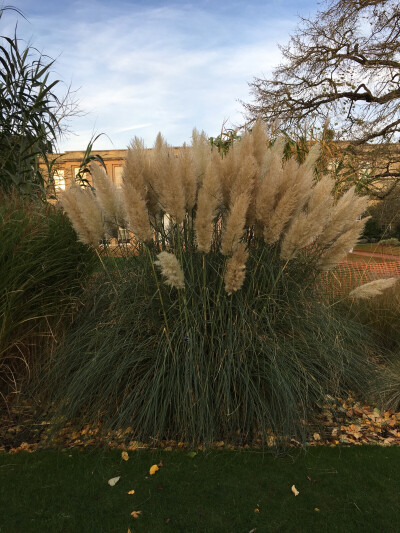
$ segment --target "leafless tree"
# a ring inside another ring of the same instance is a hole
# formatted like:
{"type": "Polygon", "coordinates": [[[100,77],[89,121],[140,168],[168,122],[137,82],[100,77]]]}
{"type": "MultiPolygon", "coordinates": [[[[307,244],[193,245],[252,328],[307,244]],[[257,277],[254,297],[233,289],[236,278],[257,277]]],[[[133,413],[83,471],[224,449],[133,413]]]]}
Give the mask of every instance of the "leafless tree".
{"type": "Polygon", "coordinates": [[[274,71],[271,79],[256,78],[249,84],[255,101],[244,104],[249,120],[261,115],[270,124],[277,120],[281,129],[289,133],[305,122],[321,128],[328,118],[335,132],[335,139],[348,141],[346,153],[358,161],[358,170],[369,176],[366,187],[370,193],[383,197],[400,181],[400,143],[400,123],[400,6],[397,0],[324,0],[325,11],[319,11],[313,19],[303,18],[288,45],[280,47],[284,60],[274,71]]]}

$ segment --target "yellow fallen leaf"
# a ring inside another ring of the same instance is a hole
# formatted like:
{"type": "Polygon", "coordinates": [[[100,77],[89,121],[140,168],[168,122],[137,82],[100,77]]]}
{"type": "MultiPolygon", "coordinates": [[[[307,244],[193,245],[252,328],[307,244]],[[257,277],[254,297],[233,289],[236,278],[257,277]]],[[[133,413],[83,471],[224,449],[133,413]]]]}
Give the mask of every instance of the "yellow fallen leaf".
{"type": "Polygon", "coordinates": [[[314,433],[313,437],[315,441],[317,441],[321,440],[321,435],[320,437],[319,433],[314,433]]]}
{"type": "Polygon", "coordinates": [[[142,511],[133,511],[131,514],[132,517],[136,519],[137,518],[138,518],[141,513],[142,515],[142,511]]]}
{"type": "Polygon", "coordinates": [[[292,485],[291,490],[295,496],[299,495],[299,491],[296,489],[295,485],[292,485]]]}
{"type": "Polygon", "coordinates": [[[259,513],[260,512],[259,508],[255,508],[254,511],[255,513],[259,513]]]}
{"type": "Polygon", "coordinates": [[[108,484],[111,486],[115,486],[115,484],[119,481],[120,477],[120,476],[116,477],[115,477],[108,480],[108,484]]]}
{"type": "Polygon", "coordinates": [[[314,511],[319,512],[320,511],[319,508],[314,508],[314,511]]]}
{"type": "Polygon", "coordinates": [[[154,475],[159,469],[158,465],[154,464],[155,465],[152,465],[149,471],[150,475],[154,475]]]}
{"type": "Polygon", "coordinates": [[[131,490],[127,493],[130,494],[134,494],[135,492],[135,490],[131,490]]]}
{"type": "Polygon", "coordinates": [[[125,451],[124,450],[121,454],[123,460],[127,461],[129,460],[129,456],[127,452],[125,451]]]}

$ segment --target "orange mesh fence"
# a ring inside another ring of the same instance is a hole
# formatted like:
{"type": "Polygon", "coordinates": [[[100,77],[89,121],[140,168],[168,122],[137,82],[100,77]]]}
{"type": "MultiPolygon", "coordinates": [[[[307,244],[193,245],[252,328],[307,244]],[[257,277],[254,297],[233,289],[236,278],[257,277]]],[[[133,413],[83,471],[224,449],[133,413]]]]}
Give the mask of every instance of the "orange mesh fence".
{"type": "Polygon", "coordinates": [[[333,297],[341,297],[346,295],[354,288],[358,286],[380,278],[400,277],[400,261],[374,263],[354,262],[342,261],[332,271],[320,273],[319,280],[322,287],[333,297]]]}

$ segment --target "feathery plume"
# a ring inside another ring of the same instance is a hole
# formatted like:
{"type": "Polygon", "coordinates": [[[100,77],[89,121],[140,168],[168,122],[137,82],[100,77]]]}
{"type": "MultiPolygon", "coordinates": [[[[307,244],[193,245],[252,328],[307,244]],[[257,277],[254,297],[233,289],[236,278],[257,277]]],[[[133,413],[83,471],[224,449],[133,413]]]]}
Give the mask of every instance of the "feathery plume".
{"type": "Polygon", "coordinates": [[[180,175],[180,180],[183,187],[185,199],[185,207],[190,213],[196,204],[197,194],[197,181],[193,161],[193,157],[191,149],[184,144],[179,153],[178,162],[178,171],[180,175]]]}
{"type": "Polygon", "coordinates": [[[392,278],[381,279],[375,280],[357,287],[349,293],[349,297],[357,299],[366,299],[374,297],[382,294],[382,292],[394,286],[398,282],[399,278],[392,277],[392,278]]]}
{"type": "Polygon", "coordinates": [[[112,225],[125,227],[125,212],[117,192],[117,189],[110,179],[103,167],[93,161],[89,166],[93,181],[93,184],[96,190],[96,198],[105,215],[106,222],[112,225]]]}
{"type": "Polygon", "coordinates": [[[142,195],[144,191],[142,192],[135,187],[136,183],[127,180],[123,182],[122,189],[124,197],[126,216],[129,224],[130,230],[134,233],[138,240],[143,242],[150,241],[153,237],[153,232],[151,228],[145,199],[142,195]]]}
{"type": "Polygon", "coordinates": [[[237,248],[239,241],[243,234],[246,222],[246,215],[250,200],[250,197],[248,193],[244,192],[235,198],[226,221],[224,230],[222,234],[221,243],[221,253],[224,255],[229,255],[233,250],[237,248]]]}
{"type": "Polygon", "coordinates": [[[264,227],[264,238],[267,243],[272,244],[278,241],[285,227],[295,213],[299,200],[299,194],[301,187],[300,179],[296,179],[298,174],[298,165],[292,158],[284,167],[282,181],[280,187],[278,199],[269,221],[264,227]]]}
{"type": "Polygon", "coordinates": [[[169,252],[164,251],[157,255],[157,261],[154,262],[160,269],[162,274],[165,278],[165,284],[169,285],[178,289],[184,289],[184,274],[177,258],[174,254],[169,252]]]}
{"type": "Polygon", "coordinates": [[[317,241],[319,246],[323,248],[327,246],[337,238],[338,236],[347,231],[362,214],[365,210],[368,204],[368,197],[360,197],[355,194],[355,187],[353,187],[343,195],[331,211],[329,219],[323,231],[317,241]]]}
{"type": "Polygon", "coordinates": [[[129,182],[137,191],[144,191],[145,187],[144,178],[144,174],[147,164],[146,151],[143,140],[135,136],[129,145],[123,169],[123,182],[129,182]]]}
{"type": "Polygon", "coordinates": [[[265,124],[259,117],[255,123],[253,127],[251,136],[253,145],[252,147],[253,155],[260,168],[264,160],[265,155],[267,146],[267,136],[265,128],[265,124]]]}
{"type": "Polygon", "coordinates": [[[317,161],[319,157],[321,152],[321,148],[319,143],[315,143],[310,149],[302,166],[306,169],[310,170],[314,173],[314,168],[317,161]]]}
{"type": "Polygon", "coordinates": [[[236,153],[236,149],[235,145],[230,148],[227,154],[223,158],[220,170],[220,180],[223,204],[226,209],[228,209],[230,204],[231,192],[232,184],[235,180],[238,170],[239,160],[236,153]]]}
{"type": "Polygon", "coordinates": [[[282,163],[284,143],[284,138],[281,137],[276,140],[273,146],[266,150],[263,165],[260,171],[260,178],[258,182],[255,211],[256,213],[256,219],[263,225],[267,225],[269,222],[276,204],[278,192],[281,186],[283,175],[282,163]]]}
{"type": "Polygon", "coordinates": [[[80,241],[86,244],[89,244],[95,247],[98,246],[99,242],[104,236],[104,228],[101,210],[96,198],[90,189],[82,189],[79,187],[72,187],[64,192],[61,198],[61,202],[71,220],[71,221],[80,241]]]}
{"type": "Polygon", "coordinates": [[[67,214],[72,224],[75,231],[79,237],[79,240],[87,244],[90,244],[92,240],[88,229],[83,219],[82,215],[80,211],[77,203],[75,190],[79,188],[73,185],[72,187],[64,191],[60,195],[60,202],[63,208],[67,214]]]}
{"type": "Polygon", "coordinates": [[[308,205],[307,213],[303,211],[293,218],[292,222],[283,239],[281,249],[281,258],[284,260],[289,260],[295,257],[301,249],[313,243],[323,230],[325,224],[328,218],[333,201],[331,194],[334,183],[330,177],[324,176],[313,188],[308,205]]]}
{"type": "Polygon", "coordinates": [[[177,160],[174,155],[173,151],[159,134],[157,137],[153,153],[152,161],[155,178],[154,185],[160,199],[160,203],[164,211],[173,217],[179,225],[183,220],[185,215],[185,196],[180,174],[177,170],[177,160]]]}
{"type": "Polygon", "coordinates": [[[226,267],[226,271],[224,279],[225,283],[225,289],[228,295],[230,295],[234,292],[238,291],[242,286],[245,278],[245,274],[246,264],[248,256],[248,251],[247,251],[244,243],[240,243],[230,259],[227,260],[226,267]]]}
{"type": "Polygon", "coordinates": [[[332,269],[335,266],[344,258],[349,250],[353,248],[363,230],[365,224],[369,217],[366,217],[357,221],[353,221],[353,226],[338,237],[336,241],[324,252],[320,258],[318,265],[319,269],[325,271],[332,269]]]}
{"type": "Polygon", "coordinates": [[[248,156],[253,155],[253,139],[251,134],[247,131],[245,131],[240,140],[241,141],[236,144],[237,156],[238,160],[240,161],[244,159],[244,158],[248,156]]]}
{"type": "Polygon", "coordinates": [[[192,145],[193,163],[194,171],[197,183],[201,184],[204,178],[207,167],[210,159],[211,153],[211,146],[208,140],[208,138],[204,131],[200,133],[195,129],[193,129],[192,134],[192,145]]]}
{"type": "Polygon", "coordinates": [[[305,162],[299,166],[293,158],[284,166],[280,196],[274,212],[271,217],[269,225],[264,228],[264,237],[267,243],[273,244],[278,241],[285,227],[290,221],[294,217],[300,214],[309,200],[311,194],[314,177],[314,164],[319,152],[319,145],[314,145],[309,154],[305,162]]]}
{"type": "Polygon", "coordinates": [[[211,160],[207,168],[201,189],[199,190],[195,226],[198,250],[208,254],[211,247],[213,232],[214,228],[213,225],[214,220],[217,215],[219,205],[221,201],[221,190],[220,179],[221,159],[220,155],[216,151],[211,155],[211,160]]]}
{"type": "MultiPolygon", "coordinates": [[[[230,201],[231,205],[239,195],[246,194],[251,195],[256,175],[257,175],[258,167],[256,160],[250,153],[239,160],[238,170],[234,179],[231,183],[230,201]]],[[[225,158],[222,162],[222,167],[224,166],[225,158]]]]}

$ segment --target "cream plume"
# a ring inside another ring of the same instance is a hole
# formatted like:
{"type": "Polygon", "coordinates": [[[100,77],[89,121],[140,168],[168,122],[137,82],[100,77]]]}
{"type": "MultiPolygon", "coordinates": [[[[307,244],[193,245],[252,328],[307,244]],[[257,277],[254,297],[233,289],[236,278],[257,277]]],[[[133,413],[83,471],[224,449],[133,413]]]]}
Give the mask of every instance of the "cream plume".
{"type": "Polygon", "coordinates": [[[192,144],[193,164],[196,181],[199,184],[201,184],[203,180],[205,175],[206,169],[209,163],[211,155],[211,146],[207,136],[203,130],[200,134],[196,129],[193,129],[192,134],[192,144]]]}
{"type": "Polygon", "coordinates": [[[310,197],[314,176],[314,164],[319,152],[319,148],[316,144],[311,150],[305,162],[300,167],[293,158],[286,163],[283,169],[283,175],[279,197],[277,204],[269,222],[264,229],[264,237],[267,243],[273,244],[279,240],[286,226],[292,218],[300,214],[310,197]]]}
{"type": "Polygon", "coordinates": [[[152,240],[153,236],[153,232],[150,225],[148,211],[146,204],[145,198],[142,196],[144,191],[142,192],[135,187],[136,183],[126,180],[123,183],[122,189],[124,197],[126,215],[129,225],[130,230],[134,233],[138,240],[144,242],[152,240]]]}
{"type": "Polygon", "coordinates": [[[281,249],[281,258],[284,260],[289,260],[295,257],[302,248],[309,245],[315,241],[322,231],[328,219],[333,200],[331,194],[334,184],[333,180],[325,175],[315,186],[312,191],[308,206],[307,212],[302,211],[293,219],[290,226],[283,239],[281,249]]]}
{"type": "Polygon", "coordinates": [[[197,210],[195,224],[198,250],[208,254],[210,250],[214,228],[213,224],[218,212],[218,208],[221,201],[221,190],[220,179],[221,157],[216,151],[211,155],[211,160],[207,168],[201,189],[200,190],[198,196],[197,210]]]}
{"type": "Polygon", "coordinates": [[[256,161],[258,166],[261,167],[263,163],[266,151],[267,145],[267,140],[268,140],[265,128],[265,124],[262,120],[258,118],[255,123],[253,127],[251,136],[252,138],[252,147],[253,155],[256,161]]]}
{"type": "MultiPolygon", "coordinates": [[[[258,166],[256,160],[250,153],[241,159],[237,173],[234,180],[231,184],[230,203],[233,203],[237,197],[243,194],[251,195],[252,190],[254,185],[254,181],[258,170],[258,166]]],[[[224,166],[225,159],[224,158],[222,166],[224,166]]]]}
{"type": "Polygon", "coordinates": [[[247,251],[244,243],[240,243],[230,259],[227,260],[226,266],[226,270],[224,279],[225,283],[225,289],[228,295],[230,295],[234,292],[238,291],[242,287],[245,277],[246,264],[248,256],[248,251],[247,251]]]}
{"type": "Polygon", "coordinates": [[[154,262],[160,269],[162,274],[165,278],[165,284],[169,285],[178,289],[185,289],[184,278],[184,274],[178,260],[174,254],[164,251],[157,255],[157,261],[154,262]]]}
{"type": "Polygon", "coordinates": [[[357,221],[353,221],[353,226],[338,237],[326,250],[322,255],[318,263],[319,269],[324,271],[332,269],[335,266],[343,259],[351,248],[353,248],[364,228],[365,224],[369,217],[366,217],[357,221]]]}
{"type": "Polygon", "coordinates": [[[272,147],[266,150],[263,165],[260,171],[260,178],[258,184],[256,202],[256,219],[263,225],[268,224],[270,220],[276,204],[278,194],[282,183],[283,173],[282,163],[284,143],[283,137],[277,139],[272,147]]]}
{"type": "Polygon", "coordinates": [[[72,186],[72,187],[62,192],[59,197],[61,205],[67,214],[72,224],[75,231],[79,237],[79,240],[87,244],[91,243],[92,239],[89,230],[85,224],[76,199],[76,190],[79,188],[76,186],[72,186]]]}
{"type": "Polygon", "coordinates": [[[60,200],[71,221],[80,241],[87,244],[97,247],[100,241],[104,236],[104,227],[102,217],[101,209],[93,193],[89,188],[84,189],[74,186],[62,193],[60,200]]]}
{"type": "Polygon", "coordinates": [[[177,168],[177,161],[171,147],[164,141],[163,137],[159,134],[154,148],[152,161],[155,178],[154,182],[154,186],[159,196],[161,205],[164,211],[173,217],[178,224],[182,222],[185,215],[185,201],[184,190],[182,185],[181,176],[177,168]]]}
{"type": "Polygon", "coordinates": [[[193,152],[185,143],[179,153],[178,160],[178,171],[180,175],[180,180],[184,189],[185,203],[186,208],[190,213],[196,204],[197,196],[197,189],[198,185],[193,160],[193,152]]]}
{"type": "Polygon", "coordinates": [[[392,287],[398,282],[399,278],[392,277],[392,278],[381,279],[375,280],[357,287],[349,293],[349,297],[357,299],[366,299],[380,295],[386,290],[392,287]]]}
{"type": "Polygon", "coordinates": [[[232,251],[236,249],[245,229],[246,219],[246,214],[249,206],[250,196],[245,192],[236,197],[231,208],[225,224],[224,230],[222,234],[221,245],[221,253],[224,255],[229,255],[232,251]]]}
{"type": "Polygon", "coordinates": [[[125,227],[125,212],[117,192],[117,189],[110,179],[103,167],[93,161],[89,166],[90,172],[93,180],[93,184],[96,191],[96,198],[103,211],[106,221],[112,226],[120,226],[125,227]]]}
{"type": "Polygon", "coordinates": [[[238,171],[239,161],[236,152],[236,148],[234,144],[228,152],[224,157],[221,165],[220,172],[220,180],[223,204],[226,209],[228,209],[230,204],[232,183],[234,183],[238,171]]]}
{"type": "Polygon", "coordinates": [[[324,247],[328,245],[344,232],[351,228],[354,223],[362,214],[365,210],[368,204],[368,197],[358,197],[355,193],[355,187],[353,187],[344,194],[333,208],[330,213],[329,219],[324,229],[317,242],[320,247],[324,247]]]}
{"type": "Polygon", "coordinates": [[[142,192],[142,196],[144,196],[143,192],[145,189],[144,175],[147,164],[147,155],[143,140],[135,136],[129,145],[123,171],[123,181],[128,182],[137,190],[142,192]]]}

